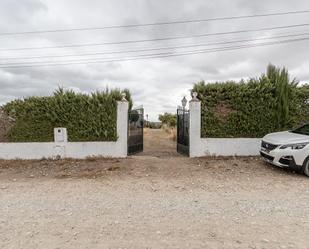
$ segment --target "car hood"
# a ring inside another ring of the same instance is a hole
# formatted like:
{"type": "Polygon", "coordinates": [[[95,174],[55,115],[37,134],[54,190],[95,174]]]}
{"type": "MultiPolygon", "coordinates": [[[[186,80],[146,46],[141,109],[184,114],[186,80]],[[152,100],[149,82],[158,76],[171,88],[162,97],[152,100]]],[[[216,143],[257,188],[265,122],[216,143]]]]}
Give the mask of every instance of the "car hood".
{"type": "Polygon", "coordinates": [[[281,132],[271,133],[263,137],[263,141],[270,143],[279,145],[284,144],[291,144],[296,143],[309,142],[309,136],[295,133],[288,131],[283,131],[285,132],[281,132]]]}

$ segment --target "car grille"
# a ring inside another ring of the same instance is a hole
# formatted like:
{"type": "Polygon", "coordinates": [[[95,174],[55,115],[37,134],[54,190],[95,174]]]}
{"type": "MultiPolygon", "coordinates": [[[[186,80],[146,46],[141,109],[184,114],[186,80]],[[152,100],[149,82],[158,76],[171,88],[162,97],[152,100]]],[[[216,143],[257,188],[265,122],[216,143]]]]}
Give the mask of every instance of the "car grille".
{"type": "Polygon", "coordinates": [[[262,148],[266,149],[267,151],[271,151],[277,148],[279,145],[277,145],[265,142],[266,141],[262,141],[262,145],[261,143],[262,148]]]}
{"type": "Polygon", "coordinates": [[[266,159],[270,161],[273,161],[274,159],[275,158],[271,156],[264,153],[260,152],[260,155],[266,159]]]}

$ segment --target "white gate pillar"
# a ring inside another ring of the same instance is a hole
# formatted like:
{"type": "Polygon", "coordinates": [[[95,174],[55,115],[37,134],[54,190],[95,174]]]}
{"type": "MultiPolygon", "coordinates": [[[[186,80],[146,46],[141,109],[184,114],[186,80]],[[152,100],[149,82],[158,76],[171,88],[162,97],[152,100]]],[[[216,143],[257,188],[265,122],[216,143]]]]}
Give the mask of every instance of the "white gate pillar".
{"type": "Polygon", "coordinates": [[[117,102],[117,135],[118,137],[117,142],[119,145],[119,153],[124,157],[128,156],[127,155],[127,151],[128,131],[128,115],[129,103],[126,99],[125,93],[123,93],[122,98],[123,96],[122,100],[117,102]]]}
{"type": "Polygon", "coordinates": [[[198,152],[199,152],[200,148],[199,149],[200,144],[201,134],[201,103],[200,101],[197,97],[197,93],[193,91],[192,96],[193,96],[189,103],[190,116],[189,131],[189,156],[192,157],[196,157],[200,156],[198,152]]]}

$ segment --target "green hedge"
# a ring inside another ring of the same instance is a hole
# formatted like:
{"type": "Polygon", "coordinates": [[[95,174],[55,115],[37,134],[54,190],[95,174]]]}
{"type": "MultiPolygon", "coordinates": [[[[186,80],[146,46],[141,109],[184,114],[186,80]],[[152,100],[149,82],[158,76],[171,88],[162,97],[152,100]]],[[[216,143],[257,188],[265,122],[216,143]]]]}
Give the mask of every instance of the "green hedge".
{"type": "MultiPolygon", "coordinates": [[[[91,95],[75,93],[72,91],[65,91],[61,88],[54,92],[53,96],[43,97],[31,97],[20,100],[15,100],[5,105],[4,108],[5,112],[16,120],[15,124],[10,130],[8,135],[10,142],[42,142],[53,141],[53,127],[66,127],[68,131],[68,137],[69,141],[117,141],[117,100],[121,100],[121,90],[116,90],[91,93],[91,95]]],[[[128,90],[125,90],[127,98],[130,102],[130,108],[132,105],[131,97],[128,90]]]]}
{"type": "Polygon", "coordinates": [[[300,123],[309,122],[309,84],[302,86],[297,92],[297,97],[296,99],[298,100],[297,107],[298,113],[296,116],[296,124],[300,123]]]}
{"type": "Polygon", "coordinates": [[[281,80],[275,82],[265,75],[258,79],[251,79],[247,81],[233,82],[222,82],[206,84],[202,82],[195,84],[193,90],[198,93],[198,97],[201,101],[202,116],[201,133],[201,137],[261,137],[268,133],[292,128],[305,122],[309,122],[309,85],[301,86],[297,86],[295,81],[289,83],[283,86],[281,80]]]}

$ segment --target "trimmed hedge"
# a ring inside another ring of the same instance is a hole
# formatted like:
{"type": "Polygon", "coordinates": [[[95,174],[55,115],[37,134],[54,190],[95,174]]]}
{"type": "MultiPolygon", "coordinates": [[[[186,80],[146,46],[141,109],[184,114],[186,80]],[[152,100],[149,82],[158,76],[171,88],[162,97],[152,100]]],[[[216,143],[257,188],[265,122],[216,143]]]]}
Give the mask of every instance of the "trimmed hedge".
{"type": "MultiPolygon", "coordinates": [[[[5,105],[4,109],[7,114],[15,119],[15,125],[9,130],[8,137],[10,142],[44,142],[53,141],[53,127],[66,127],[68,131],[68,137],[69,141],[117,141],[117,101],[122,99],[121,91],[117,90],[98,92],[93,93],[89,95],[85,94],[75,93],[72,91],[65,91],[61,88],[54,92],[53,96],[43,97],[31,97],[20,100],[15,100],[5,105]]],[[[127,98],[132,106],[131,96],[128,90],[125,90],[127,98]]]]}
{"type": "Polygon", "coordinates": [[[283,130],[290,129],[305,122],[309,122],[309,85],[298,87],[297,84],[289,84],[286,89],[287,93],[286,97],[288,101],[283,106],[281,96],[278,97],[280,86],[271,81],[264,75],[258,79],[251,79],[247,81],[233,82],[227,82],[206,84],[202,82],[195,84],[192,91],[196,91],[201,102],[202,121],[201,128],[201,137],[261,137],[268,133],[283,130]]]}
{"type": "Polygon", "coordinates": [[[297,98],[298,102],[297,107],[298,113],[296,118],[296,122],[297,124],[307,122],[305,121],[309,122],[309,84],[302,86],[297,92],[297,98]]]}

